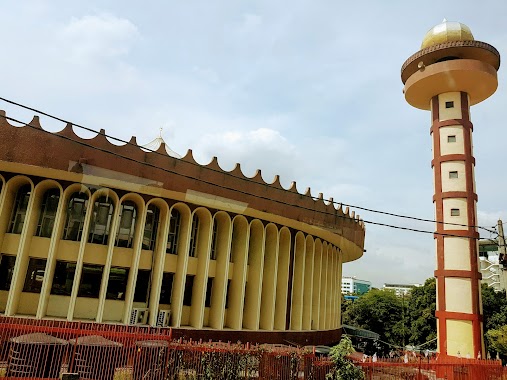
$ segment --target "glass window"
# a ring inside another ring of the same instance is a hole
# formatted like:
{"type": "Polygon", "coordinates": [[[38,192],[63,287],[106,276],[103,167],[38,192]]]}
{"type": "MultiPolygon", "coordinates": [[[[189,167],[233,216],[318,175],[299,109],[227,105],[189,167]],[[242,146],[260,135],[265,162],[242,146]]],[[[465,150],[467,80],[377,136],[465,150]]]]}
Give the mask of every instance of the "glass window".
{"type": "Polygon", "coordinates": [[[189,252],[189,256],[192,257],[196,257],[198,240],[199,228],[199,219],[197,215],[198,214],[194,214],[192,222],[192,227],[190,241],[189,252]]]}
{"type": "Polygon", "coordinates": [[[12,211],[11,220],[8,232],[15,234],[21,234],[25,220],[26,214],[31,192],[31,186],[27,184],[20,187],[17,193],[15,202],[14,207],[12,211]]]}
{"type": "Polygon", "coordinates": [[[160,213],[159,208],[153,205],[148,206],[147,214],[144,229],[142,248],[146,250],[154,250],[155,248],[156,239],[159,221],[159,217],[160,213]]]}
{"type": "Polygon", "coordinates": [[[445,102],[445,106],[448,110],[450,108],[454,108],[454,102],[452,101],[447,101],[445,102]]]}
{"type": "Polygon", "coordinates": [[[149,287],[151,276],[151,270],[139,270],[137,277],[133,302],[147,302],[148,296],[149,287]]]}
{"type": "Polygon", "coordinates": [[[172,292],[174,277],[174,273],[172,273],[164,272],[162,281],[160,297],[159,303],[161,304],[165,304],[170,305],[172,300],[172,292]]]}
{"type": "Polygon", "coordinates": [[[127,268],[112,267],[110,271],[106,295],[106,299],[115,300],[124,300],[127,284],[129,269],[127,268]]]}
{"type": "Polygon", "coordinates": [[[170,224],[168,237],[167,244],[166,253],[173,254],[177,254],[178,245],[181,219],[181,216],[179,211],[174,208],[171,212],[170,224]]]}
{"type": "Polygon", "coordinates": [[[51,237],[53,229],[58,206],[60,197],[60,191],[57,189],[49,189],[44,195],[40,212],[40,214],[36,231],[36,236],[45,237],[51,237]]]}
{"type": "Polygon", "coordinates": [[[88,198],[86,194],[81,194],[76,192],[72,195],[68,206],[63,238],[65,240],[80,241],[81,239],[86,212],[88,204],[88,198]]]}
{"type": "Polygon", "coordinates": [[[92,218],[90,228],[89,238],[88,242],[97,244],[101,244],[106,245],[108,242],[109,232],[113,214],[114,207],[112,201],[106,197],[103,196],[96,200],[94,205],[92,218]]]}
{"type": "Polygon", "coordinates": [[[74,263],[58,261],[56,263],[53,281],[51,290],[51,294],[57,295],[61,295],[70,296],[72,291],[73,284],[75,273],[76,264],[74,263]]]}
{"type": "Polygon", "coordinates": [[[82,271],[80,284],[78,292],[78,297],[98,298],[99,296],[103,272],[103,266],[87,264],[84,264],[82,271]]]}
{"type": "Polygon", "coordinates": [[[460,216],[460,210],[458,209],[453,208],[452,210],[451,208],[451,216],[460,216]]]}
{"type": "Polygon", "coordinates": [[[213,226],[212,237],[210,253],[210,259],[212,260],[216,260],[217,256],[217,237],[218,223],[215,219],[213,226]]]}
{"type": "Polygon", "coordinates": [[[0,255],[0,290],[9,291],[12,279],[16,258],[16,256],[4,255],[0,255]]]}
{"type": "Polygon", "coordinates": [[[458,172],[456,171],[450,171],[449,173],[449,177],[450,179],[454,179],[458,178],[458,172]]]}
{"type": "Polygon", "coordinates": [[[212,291],[214,279],[214,278],[209,277],[211,278],[208,278],[206,291],[205,302],[205,307],[211,307],[212,291]]]}
{"type": "Polygon", "coordinates": [[[23,288],[23,292],[40,293],[42,285],[44,278],[46,264],[46,260],[42,259],[30,258],[23,288]]]}
{"type": "Polygon", "coordinates": [[[137,210],[134,202],[130,201],[126,201],[121,205],[120,220],[118,231],[116,239],[116,246],[121,247],[131,248],[133,240],[135,228],[136,219],[137,215],[137,210]]]}
{"type": "Polygon", "coordinates": [[[186,306],[191,306],[192,297],[192,293],[195,275],[187,275],[186,278],[184,293],[183,305],[186,306]]]}
{"type": "Polygon", "coordinates": [[[449,135],[448,138],[448,143],[452,143],[456,142],[456,135],[449,135]]]}

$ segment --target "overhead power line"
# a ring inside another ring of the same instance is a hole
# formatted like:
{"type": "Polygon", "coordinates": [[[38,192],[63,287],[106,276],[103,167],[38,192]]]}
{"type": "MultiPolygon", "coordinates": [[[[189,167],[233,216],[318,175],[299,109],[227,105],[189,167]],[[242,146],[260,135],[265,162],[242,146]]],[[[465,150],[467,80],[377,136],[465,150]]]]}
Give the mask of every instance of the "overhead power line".
{"type": "MultiPolygon", "coordinates": [[[[464,224],[438,221],[393,213],[348,204],[340,202],[332,201],[333,204],[359,209],[370,212],[401,218],[419,221],[437,223],[472,228],[480,228],[492,233],[497,233],[482,226],[472,226],[464,224]]],[[[72,141],[81,145],[129,160],[144,165],[156,168],[173,174],[192,179],[197,179],[197,178],[183,174],[124,156],[108,150],[84,143],[83,140],[77,141],[42,129],[42,132],[72,141]]],[[[78,128],[98,134],[100,132],[39,110],[13,101],[0,96],[0,100],[11,104],[51,118],[58,121],[74,126],[78,128]]],[[[416,229],[360,219],[365,223],[416,232],[433,234],[445,236],[458,236],[456,235],[416,229]]],[[[249,193],[200,179],[203,182],[218,187],[249,195],[249,193]]],[[[0,115],[7,120],[22,124],[35,129],[40,130],[40,129],[28,123],[6,116],[0,115]]],[[[139,148],[139,146],[128,141],[123,140],[114,136],[105,134],[105,136],[122,143],[132,145],[139,148]]],[[[337,215],[322,211],[306,208],[311,211],[336,216],[337,215]]],[[[233,175],[228,172],[211,168],[207,169],[229,175],[233,175]]],[[[289,204],[281,201],[277,201],[266,197],[259,197],[262,199],[266,199],[287,205],[289,204]]],[[[151,152],[165,157],[166,155],[150,149],[145,149],[151,152]]],[[[257,182],[245,176],[243,180],[258,184],[257,182]]],[[[303,195],[316,200],[322,199],[313,196],[303,195]]],[[[186,162],[190,164],[202,166],[193,162],[186,162]]]]}

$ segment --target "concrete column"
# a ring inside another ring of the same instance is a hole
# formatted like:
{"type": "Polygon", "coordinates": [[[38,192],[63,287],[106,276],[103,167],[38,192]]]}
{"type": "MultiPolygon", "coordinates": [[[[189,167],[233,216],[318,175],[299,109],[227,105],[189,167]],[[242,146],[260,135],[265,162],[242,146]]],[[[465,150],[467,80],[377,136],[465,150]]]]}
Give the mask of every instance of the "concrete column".
{"type": "Polygon", "coordinates": [[[278,259],[279,244],[278,237],[278,230],[275,224],[267,224],[265,231],[266,235],[264,253],[264,271],[262,283],[262,294],[260,314],[260,322],[259,327],[263,330],[273,330],[274,326],[276,289],[277,281],[278,259]]]}
{"type": "Polygon", "coordinates": [[[328,270],[327,270],[329,263],[328,245],[327,242],[324,242],[322,252],[322,268],[321,281],[320,312],[320,316],[319,329],[322,330],[326,329],[327,306],[328,290],[328,279],[327,281],[328,274],[328,270]]]}
{"type": "Polygon", "coordinates": [[[286,227],[282,227],[279,232],[278,262],[278,266],[276,286],[275,314],[274,325],[274,330],[285,330],[287,313],[287,300],[288,294],[290,250],[291,248],[291,236],[290,232],[286,227]]]}
{"type": "Polygon", "coordinates": [[[312,305],[313,287],[314,265],[315,248],[314,239],[310,236],[306,236],[305,260],[305,264],[304,281],[305,286],[303,290],[303,317],[302,330],[312,330],[312,305]]]}
{"type": "Polygon", "coordinates": [[[304,234],[301,231],[296,234],[294,249],[294,263],[292,287],[292,303],[290,330],[298,331],[302,330],[303,312],[303,292],[305,284],[305,280],[304,276],[305,272],[305,257],[306,243],[304,234]]]}
{"type": "Polygon", "coordinates": [[[322,283],[321,279],[322,275],[322,242],[320,239],[316,239],[315,243],[314,266],[313,285],[312,308],[312,330],[320,330],[320,316],[321,312],[320,310],[321,302],[321,287],[322,283]]]}

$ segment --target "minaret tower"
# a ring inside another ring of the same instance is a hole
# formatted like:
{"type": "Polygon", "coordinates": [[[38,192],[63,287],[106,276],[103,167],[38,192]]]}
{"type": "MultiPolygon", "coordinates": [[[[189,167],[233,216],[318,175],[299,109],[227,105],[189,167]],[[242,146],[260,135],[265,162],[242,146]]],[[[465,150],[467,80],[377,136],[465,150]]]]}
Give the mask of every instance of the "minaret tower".
{"type": "Polygon", "coordinates": [[[478,261],[478,240],[476,208],[477,197],[474,176],[475,161],[472,150],[472,135],[473,127],[470,117],[470,106],[477,104],[491,96],[497,89],[497,73],[500,63],[500,55],[494,47],[484,42],[475,41],[470,29],[466,25],[456,22],[449,22],[445,21],[431,29],[424,38],[420,50],[407,59],[402,67],[401,74],[405,97],[409,104],[419,109],[431,111],[432,124],[430,131],[433,144],[434,202],[437,225],[434,237],[436,242],[437,322],[438,350],[441,356],[477,357],[479,353],[484,357],[482,303],[480,293],[480,275],[478,261]]]}

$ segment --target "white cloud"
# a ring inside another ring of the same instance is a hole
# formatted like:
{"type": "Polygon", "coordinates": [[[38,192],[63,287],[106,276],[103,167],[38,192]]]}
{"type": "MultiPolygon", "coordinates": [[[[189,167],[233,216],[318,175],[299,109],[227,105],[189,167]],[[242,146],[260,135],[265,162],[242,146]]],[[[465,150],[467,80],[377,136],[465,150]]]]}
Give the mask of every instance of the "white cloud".
{"type": "Polygon", "coordinates": [[[89,15],[78,18],[72,18],[70,22],[61,29],[61,38],[65,48],[68,50],[68,59],[74,63],[83,65],[94,64],[125,56],[130,50],[132,43],[140,36],[137,27],[130,21],[124,18],[120,18],[107,13],[97,15],[89,15]]]}

